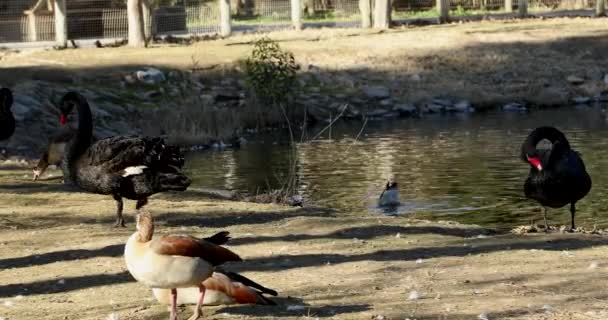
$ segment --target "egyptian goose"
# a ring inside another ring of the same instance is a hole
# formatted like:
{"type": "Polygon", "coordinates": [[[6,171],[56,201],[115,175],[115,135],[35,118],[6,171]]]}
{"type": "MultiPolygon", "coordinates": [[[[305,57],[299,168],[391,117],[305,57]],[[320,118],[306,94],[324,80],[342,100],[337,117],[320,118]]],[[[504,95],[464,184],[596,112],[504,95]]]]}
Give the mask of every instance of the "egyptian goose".
{"type": "Polygon", "coordinates": [[[139,210],[136,217],[137,225],[137,230],[127,241],[124,254],[127,267],[133,278],[151,288],[171,289],[171,309],[170,320],[177,320],[177,288],[199,287],[199,297],[193,316],[189,320],[198,319],[202,314],[201,307],[204,301],[206,289],[203,282],[212,275],[216,266],[231,261],[241,261],[240,257],[231,251],[214,243],[214,240],[210,241],[182,235],[167,235],[153,239],[154,227],[153,219],[150,213],[139,210]]]}
{"type": "Polygon", "coordinates": [[[62,99],[60,107],[60,122],[64,124],[75,105],[78,113],[78,126],[75,136],[65,147],[65,152],[61,165],[64,176],[64,181],[69,184],[73,184],[89,192],[113,196],[117,204],[116,219],[116,226],[125,226],[123,215],[123,198],[137,200],[136,209],[142,208],[148,201],[148,197],[156,193],[167,191],[185,191],[192,181],[181,172],[184,162],[184,156],[178,147],[165,145],[164,139],[157,137],[117,136],[104,139],[92,143],[93,122],[90,108],[85,98],[76,92],[68,92],[62,99]]]}
{"type": "Polygon", "coordinates": [[[0,140],[5,140],[11,137],[15,130],[15,120],[13,115],[11,109],[13,102],[13,96],[11,90],[4,88],[0,88],[0,140]]]}
{"type": "MultiPolygon", "coordinates": [[[[266,288],[247,278],[237,273],[221,271],[216,270],[211,277],[207,278],[203,283],[206,289],[203,305],[210,305],[250,304],[271,305],[275,305],[275,302],[263,296],[264,293],[276,296],[277,292],[271,289],[266,288]]],[[[177,304],[197,304],[200,295],[198,287],[193,287],[189,288],[177,288],[177,304]]],[[[171,301],[170,296],[170,290],[166,289],[153,288],[153,294],[159,303],[170,305],[171,301]]]]}
{"type": "Polygon", "coordinates": [[[591,188],[592,182],[579,153],[571,149],[570,145],[564,134],[554,127],[538,127],[530,133],[522,145],[521,150],[521,159],[530,165],[530,172],[524,184],[524,192],[526,197],[538,201],[543,207],[543,214],[546,232],[548,231],[547,214],[547,207],[558,208],[570,204],[571,220],[571,229],[575,230],[575,206],[576,202],[586,196],[591,188]],[[537,149],[537,144],[544,139],[549,140],[552,144],[551,150],[537,149]]]}
{"type": "Polygon", "coordinates": [[[384,190],[381,194],[378,200],[378,206],[382,207],[393,206],[397,206],[400,204],[399,195],[399,191],[397,182],[389,181],[386,185],[384,190]]]}

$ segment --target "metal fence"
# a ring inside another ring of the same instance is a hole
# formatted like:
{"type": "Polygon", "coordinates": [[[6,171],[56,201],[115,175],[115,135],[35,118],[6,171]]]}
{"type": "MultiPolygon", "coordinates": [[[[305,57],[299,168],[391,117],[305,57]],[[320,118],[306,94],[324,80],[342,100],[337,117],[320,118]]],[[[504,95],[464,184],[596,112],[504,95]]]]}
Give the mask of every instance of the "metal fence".
{"type": "MultiPolygon", "coordinates": [[[[218,0],[150,0],[152,4],[149,15],[146,20],[153,35],[177,35],[218,33],[220,16],[218,0]]],[[[67,13],[68,39],[119,39],[127,37],[128,27],[126,0],[67,0],[67,13]]],[[[53,0],[0,0],[0,43],[19,42],[53,41],[55,37],[53,0]]],[[[234,31],[289,28],[291,16],[291,0],[230,0],[232,26],[234,31]]],[[[354,27],[360,24],[359,0],[301,0],[302,18],[305,25],[354,27]]],[[[392,19],[396,21],[414,18],[430,18],[437,17],[436,0],[392,0],[392,19]]],[[[449,0],[451,15],[458,16],[501,13],[506,11],[505,0],[449,0]]],[[[531,12],[562,10],[593,9],[597,0],[529,0],[529,8],[531,12]]],[[[513,10],[517,10],[517,0],[512,0],[513,10]]]]}

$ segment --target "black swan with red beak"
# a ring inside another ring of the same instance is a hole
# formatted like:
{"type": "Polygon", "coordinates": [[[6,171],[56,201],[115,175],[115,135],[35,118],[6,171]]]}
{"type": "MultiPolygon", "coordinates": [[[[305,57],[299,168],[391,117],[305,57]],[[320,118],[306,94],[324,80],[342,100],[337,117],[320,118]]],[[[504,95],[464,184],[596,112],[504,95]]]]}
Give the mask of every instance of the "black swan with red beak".
{"type": "Polygon", "coordinates": [[[13,97],[12,93],[9,89],[5,88],[0,88],[0,140],[5,140],[11,137],[15,130],[15,120],[13,115],[11,109],[13,102],[13,97]]]}
{"type": "Polygon", "coordinates": [[[530,173],[524,184],[524,190],[526,197],[536,200],[543,206],[544,212],[545,231],[549,230],[546,215],[547,211],[546,207],[557,208],[570,204],[571,220],[571,228],[575,229],[575,203],[586,196],[591,188],[592,182],[579,153],[571,149],[570,145],[564,134],[554,127],[539,127],[532,131],[521,146],[521,158],[531,166],[530,173]],[[546,139],[552,143],[551,149],[537,149],[537,143],[546,139]]]}
{"type": "Polygon", "coordinates": [[[74,138],[66,145],[62,165],[65,182],[73,184],[89,192],[101,194],[112,195],[117,203],[117,215],[116,226],[124,226],[122,198],[137,200],[136,206],[138,210],[146,204],[148,197],[156,193],[167,191],[185,191],[192,181],[181,172],[184,162],[184,157],[178,147],[167,146],[161,137],[116,136],[92,142],[93,121],[89,105],[85,98],[76,92],[69,92],[61,99],[60,110],[60,121],[63,125],[73,108],[76,107],[78,114],[78,126],[74,138]]]}

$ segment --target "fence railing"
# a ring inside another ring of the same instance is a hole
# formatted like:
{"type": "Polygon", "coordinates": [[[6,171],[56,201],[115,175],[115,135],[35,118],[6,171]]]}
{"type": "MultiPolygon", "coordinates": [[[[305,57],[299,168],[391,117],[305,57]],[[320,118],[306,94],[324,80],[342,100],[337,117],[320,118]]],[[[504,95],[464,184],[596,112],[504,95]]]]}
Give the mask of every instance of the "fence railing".
{"type": "MultiPolygon", "coordinates": [[[[151,35],[184,35],[218,33],[228,35],[232,31],[290,28],[309,25],[328,26],[344,26],[353,27],[360,26],[366,15],[369,20],[373,13],[361,13],[362,1],[368,1],[368,7],[373,9],[373,3],[381,0],[174,0],[151,8],[148,28],[151,35]]],[[[392,21],[416,18],[438,18],[445,21],[451,16],[459,16],[503,14],[515,11],[521,16],[531,13],[565,10],[596,9],[597,1],[603,3],[607,0],[393,0],[389,2],[392,21]]],[[[67,3],[65,20],[67,25],[63,39],[115,39],[126,38],[128,33],[127,10],[123,1],[103,0],[72,0],[67,3]]],[[[55,31],[64,29],[56,17],[58,10],[41,5],[47,0],[13,0],[0,2],[0,43],[19,42],[53,41],[61,38],[55,31]]],[[[66,0],[56,0],[55,7],[58,2],[66,0]]]]}

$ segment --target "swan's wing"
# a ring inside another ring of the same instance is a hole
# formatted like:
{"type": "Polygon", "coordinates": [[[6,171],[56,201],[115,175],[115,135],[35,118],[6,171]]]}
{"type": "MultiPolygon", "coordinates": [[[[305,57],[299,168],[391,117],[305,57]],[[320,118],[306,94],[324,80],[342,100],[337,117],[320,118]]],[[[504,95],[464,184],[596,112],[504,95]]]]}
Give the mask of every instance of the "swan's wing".
{"type": "Polygon", "coordinates": [[[89,165],[96,166],[104,166],[107,171],[119,173],[130,167],[149,168],[163,172],[174,172],[178,171],[170,167],[176,167],[181,168],[184,162],[183,155],[178,147],[166,146],[163,139],[159,137],[118,136],[100,140],[91,145],[88,151],[89,165]]]}
{"type": "Polygon", "coordinates": [[[210,263],[215,266],[230,261],[241,261],[240,257],[228,249],[204,240],[188,236],[176,235],[168,235],[152,240],[150,247],[152,250],[158,254],[165,255],[172,255],[192,257],[198,257],[210,263]]]}

